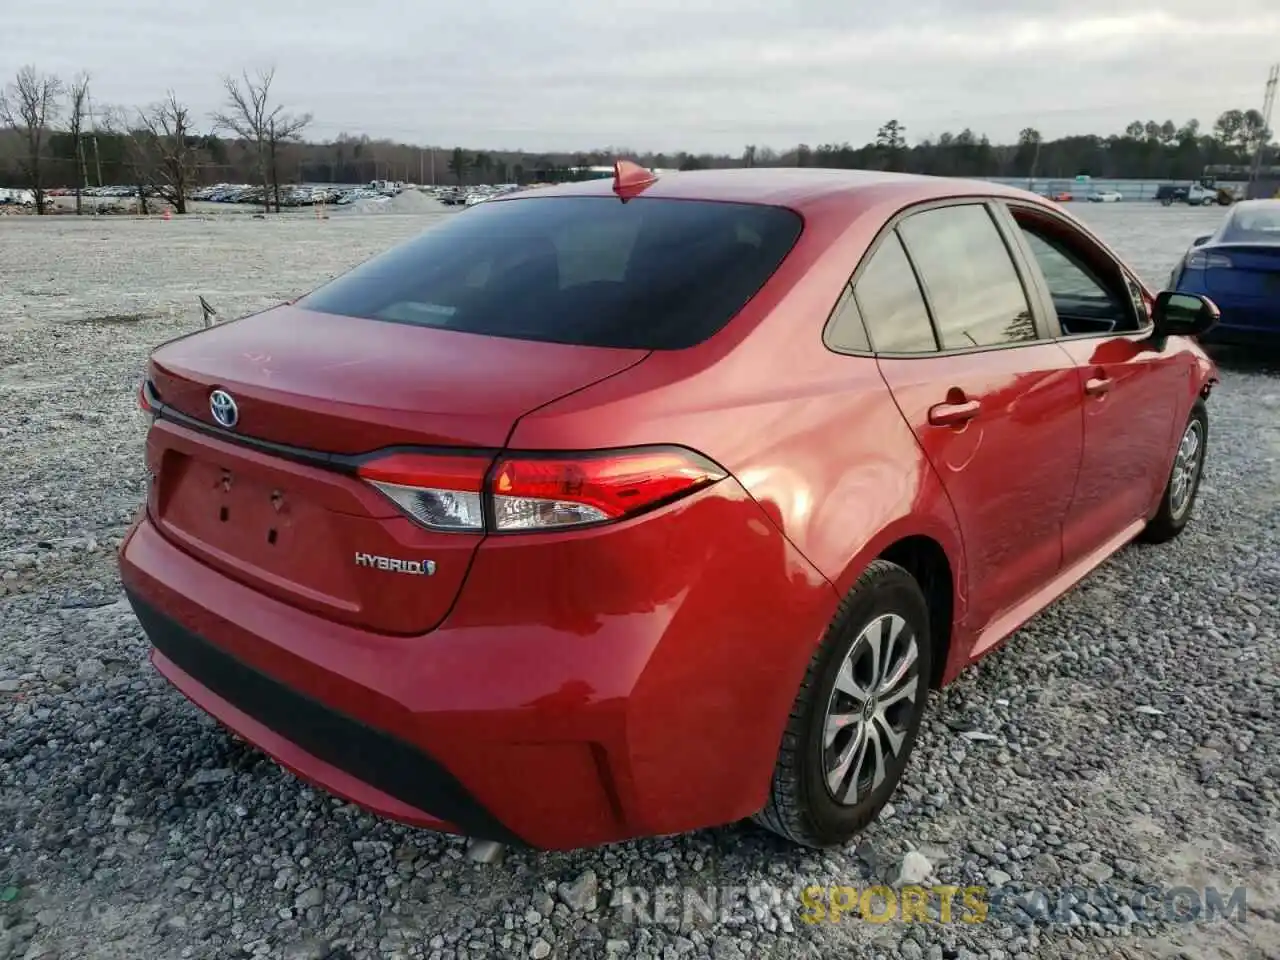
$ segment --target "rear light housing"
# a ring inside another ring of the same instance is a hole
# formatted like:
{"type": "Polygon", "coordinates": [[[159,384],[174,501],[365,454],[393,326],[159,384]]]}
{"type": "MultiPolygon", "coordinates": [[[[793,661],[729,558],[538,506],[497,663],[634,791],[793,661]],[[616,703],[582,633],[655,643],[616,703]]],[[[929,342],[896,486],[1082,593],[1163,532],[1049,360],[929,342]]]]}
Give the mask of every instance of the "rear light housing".
{"type": "Polygon", "coordinates": [[[408,517],[427,529],[444,532],[499,533],[534,532],[599,525],[619,521],[669,503],[726,478],[728,472],[700,454],[682,447],[662,446],[572,454],[553,453],[503,454],[496,457],[397,452],[371,459],[357,467],[357,474],[397,505],[408,517]]]}
{"type": "MultiPolygon", "coordinates": [[[[141,433],[144,439],[148,434],[158,415],[156,404],[158,400],[150,380],[144,377],[140,384],[136,395],[137,409],[134,414],[141,433]]],[[[153,458],[156,453],[148,446],[144,466],[145,479],[149,486],[153,488],[158,478],[158,464],[153,458]]]]}
{"type": "Polygon", "coordinates": [[[432,530],[480,532],[485,529],[484,517],[483,486],[489,461],[484,457],[436,456],[418,453],[395,453],[363,464],[357,470],[358,475],[377,489],[417,523],[432,530]]]}
{"type": "Polygon", "coordinates": [[[133,414],[134,420],[138,427],[144,434],[148,432],[158,416],[157,404],[158,399],[153,386],[149,380],[144,378],[139,386],[136,395],[136,409],[133,414]]]}
{"type": "Polygon", "coordinates": [[[1194,250],[1187,255],[1186,264],[1188,269],[1202,270],[1213,269],[1233,269],[1233,264],[1230,258],[1224,254],[1198,250],[1194,250]]]}

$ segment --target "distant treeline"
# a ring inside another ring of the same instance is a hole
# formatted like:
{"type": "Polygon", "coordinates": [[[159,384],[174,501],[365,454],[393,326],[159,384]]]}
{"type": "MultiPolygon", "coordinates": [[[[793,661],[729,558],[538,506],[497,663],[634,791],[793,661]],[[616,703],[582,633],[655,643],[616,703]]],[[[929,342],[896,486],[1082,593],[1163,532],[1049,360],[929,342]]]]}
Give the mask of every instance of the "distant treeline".
{"type": "MultiPolygon", "coordinates": [[[[572,179],[575,169],[608,164],[621,155],[656,168],[698,169],[749,166],[802,166],[875,169],[942,175],[1009,177],[1070,178],[1083,174],[1098,178],[1186,180],[1200,177],[1209,165],[1248,166],[1259,143],[1271,144],[1271,134],[1258,111],[1228,110],[1207,130],[1195,119],[1182,124],[1134,121],[1120,134],[1071,136],[1046,141],[1036,129],[1024,129],[1014,144],[997,144],[969,129],[908,144],[906,127],[894,119],[883,125],[874,141],[857,148],[847,143],[801,144],[784,151],[749,144],[739,155],[643,152],[624,148],[557,153],[416,146],[344,134],[328,142],[280,142],[277,162],[282,182],[359,183],[382,179],[432,183],[523,182],[572,179]]],[[[252,143],[210,134],[185,138],[195,163],[193,186],[223,182],[257,182],[257,160],[252,143]]],[[[88,185],[132,184],[137,163],[131,163],[129,134],[86,131],[84,173],[88,185]]],[[[79,177],[74,136],[53,130],[48,135],[44,182],[47,187],[73,187],[79,177]]],[[[0,130],[0,185],[23,186],[22,141],[17,130],[0,130]]],[[[1264,163],[1277,163],[1279,149],[1267,146],[1264,163]]]]}

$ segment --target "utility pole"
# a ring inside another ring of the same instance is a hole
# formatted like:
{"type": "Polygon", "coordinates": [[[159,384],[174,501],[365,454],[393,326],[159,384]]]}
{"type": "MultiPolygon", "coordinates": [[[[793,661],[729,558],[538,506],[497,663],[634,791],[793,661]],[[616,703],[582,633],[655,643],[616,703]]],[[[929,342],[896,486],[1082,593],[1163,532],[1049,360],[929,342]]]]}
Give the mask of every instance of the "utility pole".
{"type": "MultiPolygon", "coordinates": [[[[1272,66],[1268,78],[1262,111],[1263,125],[1263,132],[1269,131],[1277,87],[1280,82],[1280,63],[1272,66]]],[[[1269,136],[1262,136],[1257,144],[1249,179],[1249,185],[1254,184],[1260,176],[1263,157],[1268,145],[1269,136]]]]}
{"type": "MultiPolygon", "coordinates": [[[[103,186],[101,163],[97,135],[96,114],[93,107],[91,92],[87,92],[88,111],[92,126],[92,131],[91,136],[95,162],[97,181],[97,187],[103,186]]],[[[85,176],[87,187],[87,172],[85,176]]]]}
{"type": "MultiPolygon", "coordinates": [[[[77,164],[79,168],[78,172],[81,189],[88,189],[90,185],[88,177],[86,154],[84,147],[84,138],[82,134],[76,138],[76,156],[77,164]]],[[[77,198],[79,198],[79,192],[77,192],[77,198]]]]}

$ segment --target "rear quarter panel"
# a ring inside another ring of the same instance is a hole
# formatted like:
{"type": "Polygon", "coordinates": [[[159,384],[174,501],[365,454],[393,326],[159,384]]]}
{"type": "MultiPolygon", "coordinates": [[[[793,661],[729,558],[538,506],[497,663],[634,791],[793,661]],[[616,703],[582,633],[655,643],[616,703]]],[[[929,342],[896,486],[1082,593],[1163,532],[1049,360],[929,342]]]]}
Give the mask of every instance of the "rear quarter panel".
{"type": "Polygon", "coordinates": [[[802,555],[843,595],[869,563],[891,543],[906,536],[925,535],[939,542],[950,560],[954,578],[955,622],[963,622],[966,593],[962,545],[953,509],[888,390],[873,358],[834,354],[822,343],[822,330],[851,273],[886,219],[906,203],[900,198],[861,199],[857,194],[831,198],[805,207],[805,232],[785,264],[725,330],[698,346],[682,351],[658,352],[627,372],[524,416],[508,441],[513,449],[583,449],[655,443],[679,443],[707,454],[731,472],[802,555]]]}

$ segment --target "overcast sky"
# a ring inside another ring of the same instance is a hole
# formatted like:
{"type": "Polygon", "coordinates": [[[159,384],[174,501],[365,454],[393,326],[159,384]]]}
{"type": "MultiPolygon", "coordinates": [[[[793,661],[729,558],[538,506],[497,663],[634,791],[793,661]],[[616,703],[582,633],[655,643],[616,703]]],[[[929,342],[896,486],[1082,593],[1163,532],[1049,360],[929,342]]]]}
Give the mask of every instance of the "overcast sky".
{"type": "Polygon", "coordinates": [[[445,146],[542,150],[617,147],[738,153],[748,142],[782,148],[801,142],[867,142],[887,118],[900,119],[910,141],[967,126],[1003,142],[1028,125],[1047,135],[1119,131],[1132,119],[1212,121],[1223,109],[1260,107],[1269,63],[1280,60],[1280,0],[607,0],[463,0],[424,4],[401,0],[37,0],[13,6],[0,21],[0,70],[9,75],[24,62],[66,76],[89,70],[95,104],[146,104],[171,88],[203,117],[220,106],[222,74],[275,65],[277,95],[289,108],[314,113],[313,138],[328,138],[344,132],[445,146]]]}

